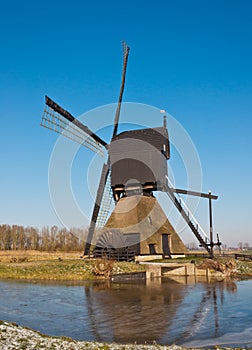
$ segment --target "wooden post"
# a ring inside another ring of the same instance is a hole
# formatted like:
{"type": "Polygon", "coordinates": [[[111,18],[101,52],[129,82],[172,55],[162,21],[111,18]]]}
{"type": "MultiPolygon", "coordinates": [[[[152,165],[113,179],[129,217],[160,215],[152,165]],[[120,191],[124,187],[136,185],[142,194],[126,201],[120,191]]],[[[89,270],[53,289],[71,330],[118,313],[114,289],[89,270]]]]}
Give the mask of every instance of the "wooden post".
{"type": "Polygon", "coordinates": [[[212,206],[211,191],[209,191],[209,215],[210,231],[210,245],[211,259],[214,255],[213,254],[213,245],[214,247],[213,238],[213,227],[212,210],[212,206]]]}

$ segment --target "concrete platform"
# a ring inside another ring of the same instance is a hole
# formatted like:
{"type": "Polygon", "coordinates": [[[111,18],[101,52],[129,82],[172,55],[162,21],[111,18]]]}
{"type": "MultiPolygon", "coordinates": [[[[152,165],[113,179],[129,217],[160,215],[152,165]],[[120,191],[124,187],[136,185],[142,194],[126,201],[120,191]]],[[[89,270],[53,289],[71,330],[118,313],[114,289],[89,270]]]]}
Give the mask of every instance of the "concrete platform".
{"type": "Polygon", "coordinates": [[[141,262],[139,263],[145,265],[146,269],[146,279],[165,276],[194,276],[215,277],[223,277],[222,273],[214,270],[206,269],[199,269],[192,263],[171,263],[145,262],[141,262]]]}

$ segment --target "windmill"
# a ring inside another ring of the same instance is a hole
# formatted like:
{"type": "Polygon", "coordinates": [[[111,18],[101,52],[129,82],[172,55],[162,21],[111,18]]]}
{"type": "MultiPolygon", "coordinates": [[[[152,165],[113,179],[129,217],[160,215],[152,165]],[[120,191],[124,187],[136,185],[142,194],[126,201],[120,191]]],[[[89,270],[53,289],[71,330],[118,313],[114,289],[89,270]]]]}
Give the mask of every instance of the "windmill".
{"type": "Polygon", "coordinates": [[[171,199],[202,247],[206,249],[212,258],[214,245],[220,246],[221,242],[213,243],[212,216],[212,200],[218,198],[210,193],[205,193],[176,189],[169,182],[167,167],[167,161],[170,157],[170,147],[165,115],[161,127],[132,130],[118,133],[119,120],[125,83],[127,65],[130,48],[123,41],[123,63],[121,84],[111,140],[109,144],[46,95],[45,102],[45,108],[42,118],[41,125],[65,136],[75,141],[97,153],[108,152],[107,159],[102,169],[89,229],[84,251],[84,255],[90,255],[91,247],[94,246],[94,252],[96,256],[102,255],[105,251],[110,254],[114,252],[114,257],[128,260],[131,255],[144,254],[161,254],[165,256],[184,254],[187,250],[158,203],[153,193],[157,191],[165,192],[171,199]],[[209,199],[210,221],[210,241],[181,199],[179,194],[188,194],[209,199]],[[113,196],[116,208],[106,222],[106,215],[108,211],[107,206],[113,196]],[[102,223],[105,228],[94,244],[93,242],[97,223],[102,223]]]}

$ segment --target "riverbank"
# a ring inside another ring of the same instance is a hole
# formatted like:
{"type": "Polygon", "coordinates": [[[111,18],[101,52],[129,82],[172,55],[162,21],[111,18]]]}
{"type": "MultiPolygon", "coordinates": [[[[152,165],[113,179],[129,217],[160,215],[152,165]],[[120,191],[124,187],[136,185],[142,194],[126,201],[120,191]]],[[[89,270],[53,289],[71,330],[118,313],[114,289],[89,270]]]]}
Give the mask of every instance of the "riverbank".
{"type": "Polygon", "coordinates": [[[116,274],[139,272],[144,271],[144,266],[138,264],[127,262],[112,262],[109,267],[104,270],[99,272],[100,265],[99,261],[94,259],[62,259],[58,260],[53,260],[31,261],[7,263],[0,262],[0,278],[5,279],[39,280],[64,281],[82,281],[103,279],[108,277],[107,273],[116,274]]]}
{"type": "MultiPolygon", "coordinates": [[[[184,347],[175,345],[165,346],[154,344],[126,344],[108,343],[77,341],[70,338],[62,337],[51,337],[25,327],[22,327],[16,324],[3,321],[0,321],[0,350],[7,350],[21,349],[30,350],[64,350],[129,350],[181,350],[190,349],[184,347]]],[[[223,347],[215,346],[214,349],[229,350],[227,349],[233,350],[244,349],[240,347],[223,347]]],[[[201,348],[189,348],[196,350],[201,348]]]]}
{"type": "Polygon", "coordinates": [[[83,341],[74,341],[73,339],[64,337],[50,337],[25,327],[18,326],[17,324],[0,321],[0,346],[1,350],[23,349],[28,350],[42,349],[59,350],[95,350],[132,350],[130,349],[138,350],[142,349],[151,350],[182,350],[186,348],[175,345],[167,346],[156,345],[158,344],[144,345],[131,344],[125,345],[125,344],[89,342],[83,341]]]}
{"type": "MultiPolygon", "coordinates": [[[[81,252],[66,253],[64,252],[56,252],[22,251],[0,251],[0,279],[42,280],[75,281],[83,281],[108,278],[110,274],[114,275],[126,273],[141,272],[145,271],[144,265],[133,263],[135,262],[109,262],[106,267],[106,262],[95,259],[85,259],[81,256],[81,252]]],[[[233,277],[252,277],[252,262],[234,260],[234,264],[233,277]]],[[[208,260],[196,257],[195,258],[190,257],[183,259],[179,259],[169,260],[169,263],[186,262],[194,261],[197,266],[208,260]]],[[[219,258],[215,260],[221,263],[228,259],[219,258]]]]}

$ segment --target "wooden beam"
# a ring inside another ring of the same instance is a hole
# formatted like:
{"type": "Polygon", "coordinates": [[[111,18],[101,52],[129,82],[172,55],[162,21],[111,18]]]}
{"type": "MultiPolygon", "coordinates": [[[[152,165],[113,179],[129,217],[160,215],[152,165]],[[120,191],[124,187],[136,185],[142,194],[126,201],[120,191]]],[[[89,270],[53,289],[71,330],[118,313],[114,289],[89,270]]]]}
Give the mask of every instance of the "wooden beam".
{"type": "Polygon", "coordinates": [[[210,193],[203,193],[194,191],[179,189],[170,188],[170,191],[181,194],[186,194],[190,195],[195,196],[206,198],[216,200],[218,199],[218,196],[214,195],[213,195],[210,193]]]}

